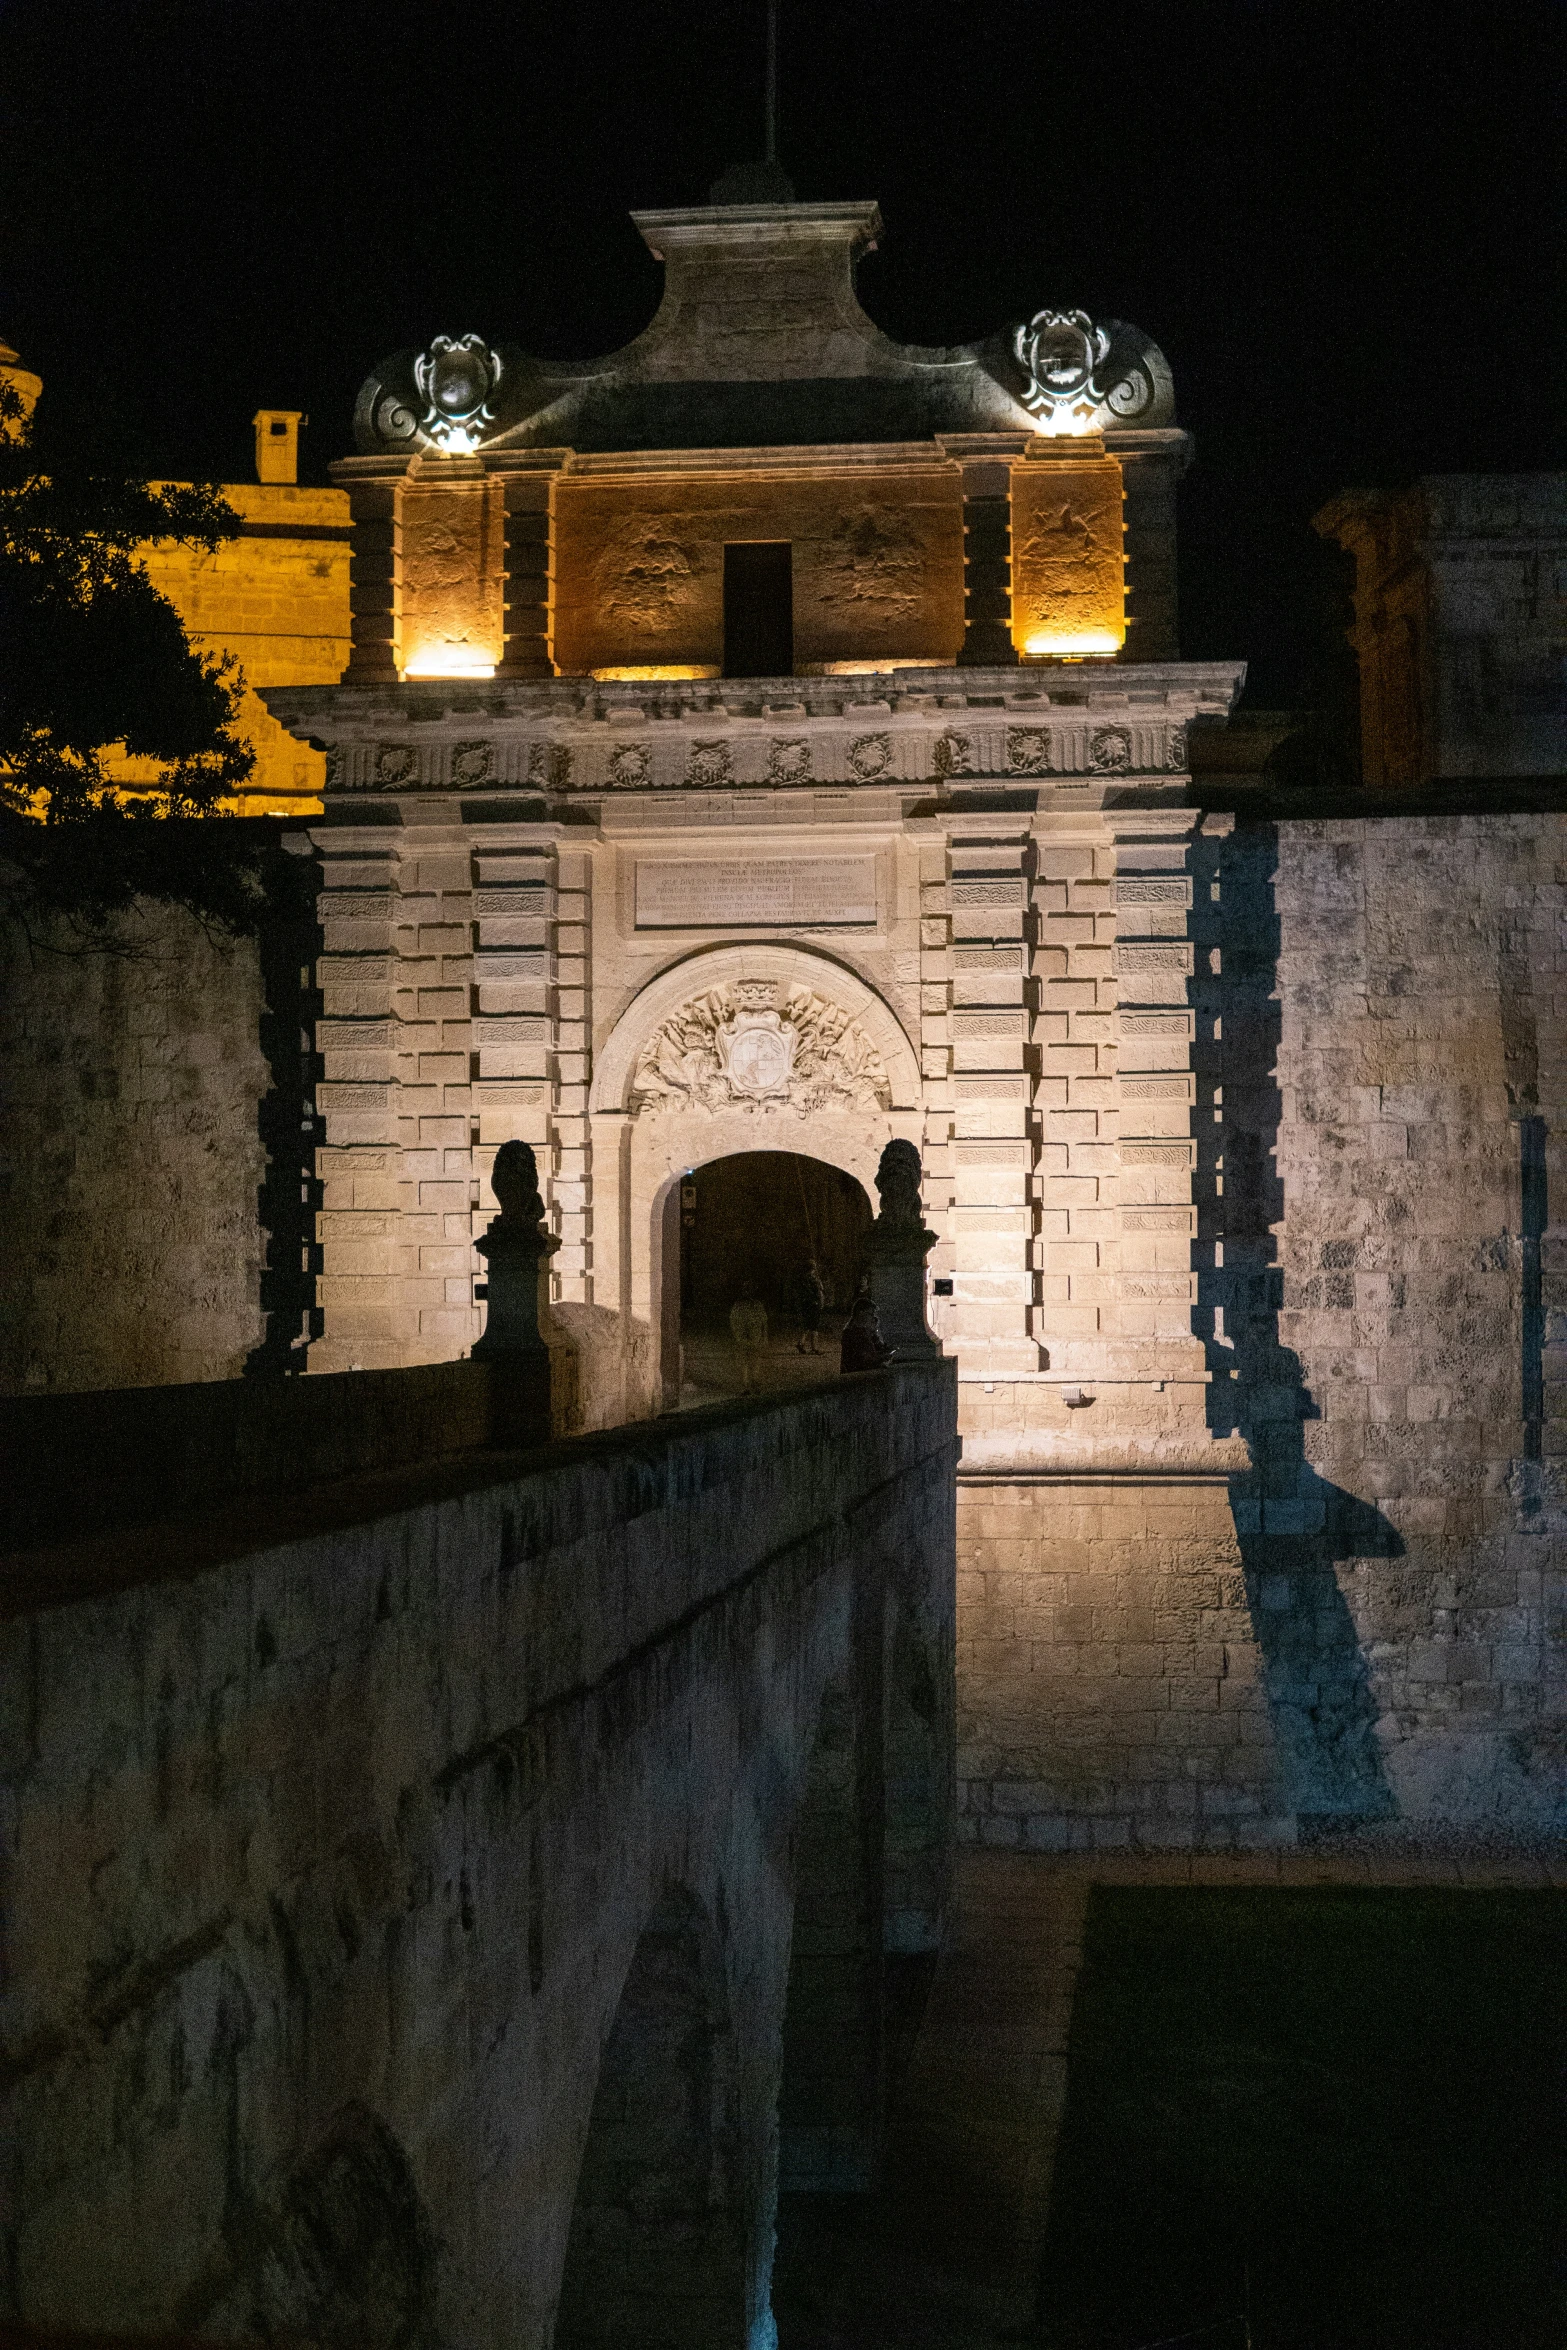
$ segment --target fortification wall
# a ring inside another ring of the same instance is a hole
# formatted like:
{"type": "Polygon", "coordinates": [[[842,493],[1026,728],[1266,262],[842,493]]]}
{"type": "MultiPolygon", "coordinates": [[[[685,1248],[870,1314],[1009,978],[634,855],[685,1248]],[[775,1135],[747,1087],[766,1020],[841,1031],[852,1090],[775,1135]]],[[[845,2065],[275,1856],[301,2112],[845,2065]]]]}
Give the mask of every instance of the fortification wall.
{"type": "MultiPolygon", "coordinates": [[[[1219,1847],[1294,1837],[1301,1823],[1544,1827],[1567,1819],[1567,1670],[1560,1360],[1567,1255],[1552,1219],[1567,1171],[1562,1162],[1561,818],[1476,817],[1246,826],[1212,845],[1221,941],[1211,984],[1196,983],[1199,1069],[1223,1087],[1205,1156],[1223,1183],[1194,1245],[1197,1325],[1208,1352],[1211,1453],[1139,1468],[1133,1445],[1077,1440],[1078,1460],[965,1484],[960,1515],[960,1698],[969,1835],[1002,1845],[1219,1847]]],[[[971,1458],[995,1451],[1019,1422],[1020,1398],[1000,1387],[967,1397],[971,1458]]]]}
{"type": "Polygon", "coordinates": [[[16,930],[0,933],[0,1166],[4,1169],[6,1237],[0,1256],[0,1392],[70,1390],[216,1379],[237,1375],[262,1335],[262,1247],[257,1195],[265,1164],[257,1111],[270,1079],[260,1043],[264,993],[257,945],[211,938],[187,915],[142,907],[126,925],[126,953],[73,953],[60,937],[33,946],[16,930]]]}

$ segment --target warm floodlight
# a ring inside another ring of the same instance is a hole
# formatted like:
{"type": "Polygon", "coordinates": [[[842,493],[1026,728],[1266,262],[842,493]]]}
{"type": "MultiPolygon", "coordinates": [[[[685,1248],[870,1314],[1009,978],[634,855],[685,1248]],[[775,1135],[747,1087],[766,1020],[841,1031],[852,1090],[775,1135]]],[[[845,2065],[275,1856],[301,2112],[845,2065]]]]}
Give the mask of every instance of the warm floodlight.
{"type": "Polygon", "coordinates": [[[1120,651],[1123,639],[1111,630],[1089,630],[1077,632],[1044,632],[1031,635],[1024,641],[1023,652],[1030,657],[1051,657],[1072,659],[1113,655],[1120,651]]]}
{"type": "Polygon", "coordinates": [[[439,645],[421,651],[412,656],[404,666],[404,678],[494,678],[495,664],[463,645],[439,645]]]}

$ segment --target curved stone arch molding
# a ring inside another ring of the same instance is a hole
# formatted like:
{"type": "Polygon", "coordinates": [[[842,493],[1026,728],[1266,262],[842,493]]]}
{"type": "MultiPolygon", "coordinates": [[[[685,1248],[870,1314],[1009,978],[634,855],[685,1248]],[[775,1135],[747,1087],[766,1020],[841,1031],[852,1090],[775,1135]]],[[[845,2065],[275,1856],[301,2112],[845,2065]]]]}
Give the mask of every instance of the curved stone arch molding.
{"type": "Polygon", "coordinates": [[[596,1058],[590,1098],[591,1113],[627,1113],[631,1080],[641,1046],[685,1003],[719,985],[752,978],[808,986],[836,1002],[857,1021],[879,1053],[888,1076],[892,1112],[918,1109],[921,1098],[919,1058],[900,1020],[882,996],[844,964],[817,951],[789,945],[760,943],[698,949],[648,982],[627,1007],[596,1058]]]}

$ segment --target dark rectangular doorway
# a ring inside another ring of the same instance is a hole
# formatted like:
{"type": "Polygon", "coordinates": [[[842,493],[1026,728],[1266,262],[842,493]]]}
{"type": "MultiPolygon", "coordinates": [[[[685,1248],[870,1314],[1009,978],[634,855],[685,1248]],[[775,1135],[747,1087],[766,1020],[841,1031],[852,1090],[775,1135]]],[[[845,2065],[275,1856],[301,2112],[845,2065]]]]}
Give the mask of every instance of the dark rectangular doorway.
{"type": "Polygon", "coordinates": [[[724,675],[739,677],[790,676],[793,671],[792,590],[792,548],[790,542],[743,542],[724,545],[724,675]]]}

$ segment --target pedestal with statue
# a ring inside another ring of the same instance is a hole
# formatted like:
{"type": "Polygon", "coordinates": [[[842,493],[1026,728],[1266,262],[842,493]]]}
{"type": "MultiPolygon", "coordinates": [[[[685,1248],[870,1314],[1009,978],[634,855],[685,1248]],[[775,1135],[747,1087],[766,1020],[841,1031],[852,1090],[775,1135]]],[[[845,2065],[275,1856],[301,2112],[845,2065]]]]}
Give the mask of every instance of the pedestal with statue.
{"type": "Polygon", "coordinates": [[[547,1231],[534,1151],[527,1143],[513,1139],[500,1146],[494,1164],[490,1184],[501,1211],[474,1245],[486,1265],[486,1326],[471,1354],[492,1366],[491,1437],[496,1444],[513,1445],[547,1441],[551,1426],[551,1356],[539,1322],[540,1274],[560,1242],[547,1231]]]}
{"type": "Polygon", "coordinates": [[[883,1342],[891,1349],[890,1360],[899,1361],[939,1356],[942,1350],[926,1319],[926,1258],[939,1237],[924,1225],[920,1193],[921,1161],[913,1143],[895,1138],[884,1147],[875,1178],[881,1207],[866,1240],[867,1284],[883,1342]]]}

